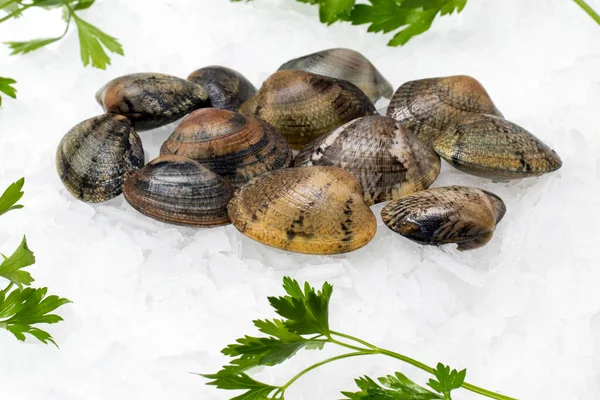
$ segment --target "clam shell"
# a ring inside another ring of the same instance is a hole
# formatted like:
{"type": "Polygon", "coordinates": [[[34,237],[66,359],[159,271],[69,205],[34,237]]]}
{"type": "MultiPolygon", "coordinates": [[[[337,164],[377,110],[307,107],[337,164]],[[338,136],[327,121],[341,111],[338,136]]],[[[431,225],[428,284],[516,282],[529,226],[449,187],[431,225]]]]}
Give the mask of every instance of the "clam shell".
{"type": "Polygon", "coordinates": [[[155,128],[172,122],[199,108],[209,106],[208,94],[202,87],[189,81],[172,76],[158,73],[138,73],[117,78],[109,82],[97,92],[96,99],[106,112],[125,115],[131,120],[137,130],[145,130],[155,128]]]}
{"type": "Polygon", "coordinates": [[[363,202],[361,186],[353,175],[341,169],[333,167],[302,167],[278,170],[259,176],[238,191],[228,207],[231,219],[235,227],[247,236],[264,244],[289,251],[312,254],[331,254],[348,252],[360,248],[369,242],[375,234],[377,225],[375,217],[368,206],[363,202]]]}
{"type": "Polygon", "coordinates": [[[227,211],[227,205],[233,194],[233,188],[225,179],[214,173],[195,161],[179,156],[170,155],[156,158],[126,180],[123,191],[126,201],[134,208],[143,214],[158,220],[174,224],[204,227],[224,225],[229,223],[227,211]]]}
{"type": "Polygon", "coordinates": [[[233,111],[208,108],[195,111],[185,118],[176,130],[164,143],[161,149],[160,155],[173,154],[180,155],[196,160],[211,170],[227,179],[234,187],[239,188],[256,176],[272,170],[288,167],[292,160],[292,153],[285,139],[270,125],[253,117],[243,115],[233,111]]]}
{"type": "Polygon", "coordinates": [[[144,165],[144,153],[140,138],[134,130],[130,121],[122,115],[105,114],[84,121],[72,128],[60,141],[56,154],[56,165],[59,176],[64,185],[73,196],[85,202],[104,202],[121,194],[124,181],[130,175],[144,165]]]}
{"type": "Polygon", "coordinates": [[[501,118],[489,115],[476,115],[465,120],[436,139],[433,144],[435,150],[439,155],[458,169],[468,173],[496,180],[514,179],[541,175],[559,169],[562,165],[562,161],[556,153],[536,137],[516,124],[501,118]]]}
{"type": "Polygon", "coordinates": [[[269,77],[258,92],[241,106],[240,112],[260,118],[273,125],[285,137],[292,148],[299,149],[312,140],[358,117],[376,114],[375,107],[364,93],[354,85],[348,82],[306,72],[300,71],[279,71],[269,77]]]}
{"type": "Polygon", "coordinates": [[[448,243],[458,243],[458,250],[468,250],[483,246],[492,238],[494,229],[503,217],[506,211],[506,207],[503,201],[496,195],[481,189],[459,186],[452,186],[425,190],[407,196],[389,203],[383,208],[381,213],[383,221],[390,229],[409,239],[421,244],[436,245],[448,243]]]}
{"type": "Polygon", "coordinates": [[[427,144],[431,145],[438,136],[464,119],[475,114],[489,114],[502,117],[483,86],[474,78],[467,76],[449,76],[451,77],[424,79],[408,82],[402,85],[396,92],[392,98],[386,114],[398,121],[412,133],[416,135],[427,144]]]}
{"type": "Polygon", "coordinates": [[[393,90],[392,86],[369,60],[359,52],[353,50],[342,48],[335,48],[318,52],[288,61],[279,68],[279,70],[300,70],[347,81],[352,83],[364,92],[370,99],[374,103],[382,97],[389,98],[393,95],[393,90]]]}
{"type": "Polygon", "coordinates": [[[433,183],[440,171],[440,159],[432,150],[413,135],[409,133],[395,120],[382,116],[366,116],[350,122],[332,132],[313,141],[303,148],[295,159],[294,166],[335,166],[345,169],[357,177],[364,191],[365,202],[369,205],[398,198],[411,193],[425,189],[433,183]]]}
{"type": "Polygon", "coordinates": [[[195,71],[189,75],[187,79],[203,87],[208,94],[210,101],[212,107],[222,109],[237,111],[242,103],[254,95],[257,90],[250,81],[237,71],[221,66],[209,66],[195,71]]]}

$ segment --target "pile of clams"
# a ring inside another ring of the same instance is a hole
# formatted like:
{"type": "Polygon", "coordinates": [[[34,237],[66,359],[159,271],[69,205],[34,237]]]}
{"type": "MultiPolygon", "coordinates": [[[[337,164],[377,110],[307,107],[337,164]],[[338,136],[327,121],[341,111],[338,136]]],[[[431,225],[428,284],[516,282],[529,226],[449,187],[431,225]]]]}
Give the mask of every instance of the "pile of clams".
{"type": "Polygon", "coordinates": [[[209,66],[194,71],[185,79],[158,73],[139,73],[116,78],[101,88],[95,96],[105,113],[77,124],[60,141],[56,155],[57,172],[64,185],[73,196],[84,202],[104,202],[122,194],[131,207],[147,216],[167,223],[197,227],[211,227],[230,224],[249,238],[279,249],[308,254],[334,254],[352,251],[366,245],[376,234],[377,220],[370,206],[387,201],[381,212],[383,223],[399,234],[422,245],[456,244],[461,251],[481,247],[491,240],[495,228],[505,215],[506,205],[497,195],[482,189],[460,186],[430,188],[440,173],[442,159],[463,172],[498,181],[538,176],[560,169],[562,161],[554,151],[534,135],[504,117],[480,82],[469,76],[451,76],[406,82],[395,91],[377,68],[359,52],[347,49],[331,49],[300,57],[285,63],[258,88],[239,72],[223,66],[209,66]],[[164,141],[158,157],[146,163],[140,132],[169,124],[181,120],[164,141]],[[377,113],[374,103],[383,98],[391,98],[386,116],[377,113]]]}

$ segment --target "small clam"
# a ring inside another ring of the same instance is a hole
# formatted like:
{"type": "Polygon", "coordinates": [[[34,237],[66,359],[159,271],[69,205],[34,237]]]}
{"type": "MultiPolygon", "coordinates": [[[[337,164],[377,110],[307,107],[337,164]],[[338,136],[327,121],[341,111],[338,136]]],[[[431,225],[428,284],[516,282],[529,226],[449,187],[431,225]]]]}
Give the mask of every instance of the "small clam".
{"type": "Polygon", "coordinates": [[[145,130],[155,128],[172,122],[199,108],[209,106],[208,94],[202,87],[189,81],[168,75],[156,73],[138,73],[117,78],[109,82],[97,92],[96,99],[106,112],[125,115],[131,120],[137,130],[145,130]]]}
{"type": "Polygon", "coordinates": [[[431,185],[440,172],[440,159],[432,150],[413,135],[409,133],[395,120],[382,116],[367,116],[352,121],[330,133],[314,140],[302,149],[295,160],[295,166],[307,166],[316,165],[341,167],[356,176],[364,189],[365,201],[369,205],[398,198],[404,195],[425,189],[431,185]]]}
{"type": "Polygon", "coordinates": [[[237,71],[225,67],[217,66],[210,66],[194,71],[187,79],[203,87],[208,94],[212,107],[222,109],[227,109],[237,111],[242,103],[254,95],[257,90],[250,81],[237,71]]]}
{"type": "Polygon", "coordinates": [[[176,130],[164,143],[161,149],[161,155],[174,154],[187,157],[196,160],[211,170],[227,179],[234,187],[239,188],[256,176],[271,170],[288,167],[292,159],[292,153],[285,139],[269,124],[256,118],[243,115],[233,111],[210,108],[195,111],[185,118],[176,130]]]}
{"type": "Polygon", "coordinates": [[[333,167],[301,167],[278,170],[259,176],[238,191],[229,205],[229,213],[234,226],[247,236],[262,243],[281,249],[308,254],[330,254],[347,252],[360,248],[369,242],[375,234],[377,225],[375,217],[368,206],[364,203],[360,184],[353,175],[341,169],[333,167]]]}
{"type": "Polygon", "coordinates": [[[123,190],[124,197],[131,206],[140,212],[155,219],[173,224],[206,227],[229,224],[227,206],[233,194],[233,188],[225,179],[214,173],[195,161],[179,156],[170,155],[156,158],[126,180],[123,190]]]}
{"type": "Polygon", "coordinates": [[[300,71],[279,71],[269,77],[258,92],[241,106],[240,112],[260,118],[273,125],[288,141],[293,149],[299,149],[312,140],[358,117],[376,114],[375,107],[364,93],[354,85],[348,82],[306,72],[300,71]]]}
{"type": "Polygon", "coordinates": [[[407,196],[389,203],[383,208],[381,213],[383,221],[390,229],[418,243],[434,245],[449,243],[458,243],[458,250],[469,250],[483,246],[492,238],[495,227],[503,217],[506,211],[506,207],[503,201],[496,195],[487,191],[474,188],[458,186],[452,186],[425,190],[407,196]]]}
{"type": "Polygon", "coordinates": [[[481,84],[473,78],[468,76],[450,76],[450,77],[426,79],[408,82],[400,86],[392,98],[386,114],[398,121],[413,134],[429,145],[441,134],[465,118],[475,114],[489,114],[502,117],[501,113],[495,106],[488,94],[481,84]]]}
{"type": "Polygon", "coordinates": [[[353,50],[341,48],[336,48],[318,52],[289,61],[282,65],[278,70],[300,70],[326,76],[351,82],[364,92],[369,98],[374,103],[382,97],[389,98],[393,95],[393,89],[391,85],[368,59],[360,53],[353,50]]]}
{"type": "Polygon", "coordinates": [[[130,121],[122,115],[105,114],[84,121],[72,128],[63,138],[60,142],[56,154],[56,165],[58,173],[64,185],[73,196],[85,202],[104,202],[121,194],[124,181],[131,174],[143,166],[144,162],[144,153],[140,139],[134,130],[130,121]]]}
{"type": "Polygon", "coordinates": [[[562,163],[558,155],[536,137],[521,127],[505,119],[489,115],[476,115],[465,120],[436,139],[433,144],[435,150],[439,155],[458,169],[468,173],[496,180],[507,180],[541,175],[559,169],[562,163]]]}

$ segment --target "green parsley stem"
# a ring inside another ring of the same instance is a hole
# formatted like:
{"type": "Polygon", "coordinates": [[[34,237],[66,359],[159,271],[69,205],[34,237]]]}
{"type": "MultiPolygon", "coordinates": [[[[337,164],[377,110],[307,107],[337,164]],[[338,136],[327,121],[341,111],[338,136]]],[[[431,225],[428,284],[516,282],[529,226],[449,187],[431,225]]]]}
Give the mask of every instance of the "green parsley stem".
{"type": "Polygon", "coordinates": [[[329,332],[333,335],[348,339],[354,341],[372,349],[377,349],[377,347],[365,341],[350,335],[334,331],[329,332]]]}
{"type": "Polygon", "coordinates": [[[580,6],[594,21],[600,25],[600,15],[588,4],[583,0],[574,0],[574,2],[580,6]]]}
{"type": "Polygon", "coordinates": [[[18,15],[24,11],[25,10],[32,7],[36,6],[37,5],[33,3],[24,6],[21,8],[9,14],[2,18],[0,18],[0,23],[4,22],[18,15]]]}

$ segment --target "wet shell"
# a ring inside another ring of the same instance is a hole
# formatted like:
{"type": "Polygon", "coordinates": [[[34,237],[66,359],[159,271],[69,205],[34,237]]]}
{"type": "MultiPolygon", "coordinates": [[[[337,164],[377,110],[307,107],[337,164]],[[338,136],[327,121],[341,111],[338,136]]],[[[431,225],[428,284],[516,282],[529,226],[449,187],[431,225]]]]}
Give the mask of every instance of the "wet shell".
{"type": "Polygon", "coordinates": [[[495,106],[488,94],[481,84],[473,78],[468,76],[449,76],[451,77],[426,79],[408,82],[402,85],[393,96],[388,109],[387,115],[398,121],[412,133],[416,135],[427,144],[431,145],[438,136],[464,119],[475,114],[489,114],[502,117],[501,113],[495,106]]]}
{"type": "Polygon", "coordinates": [[[183,157],[170,155],[155,159],[127,179],[123,189],[124,197],[131,206],[140,212],[155,219],[173,224],[206,227],[229,224],[227,205],[233,194],[233,188],[225,179],[214,173],[195,161],[183,157]]]}
{"type": "Polygon", "coordinates": [[[355,86],[348,82],[306,72],[300,71],[279,71],[269,77],[255,96],[241,106],[240,112],[260,118],[273,125],[288,141],[293,149],[299,149],[312,140],[358,117],[376,114],[375,108],[366,95],[355,86]]]}
{"type": "Polygon", "coordinates": [[[514,179],[541,175],[559,169],[562,165],[561,159],[555,152],[533,135],[519,126],[502,118],[486,115],[478,115],[464,121],[438,138],[434,143],[434,149],[439,155],[458,169],[468,173],[496,180],[514,179]]]}
{"type": "Polygon", "coordinates": [[[254,95],[257,90],[250,81],[237,71],[225,67],[217,66],[210,66],[198,70],[192,73],[187,79],[203,87],[208,94],[210,101],[212,107],[222,109],[237,111],[242,103],[254,95]]]}
{"type": "Polygon", "coordinates": [[[418,243],[433,245],[438,245],[448,243],[458,243],[458,250],[469,250],[483,246],[492,238],[494,229],[503,217],[506,211],[506,207],[503,201],[496,195],[486,191],[474,188],[458,186],[445,187],[430,189],[412,194],[389,203],[383,208],[381,213],[383,221],[390,229],[418,243]]]}
{"type": "Polygon", "coordinates": [[[125,116],[108,114],[95,117],[82,122],[70,130],[60,142],[56,154],[56,165],[58,173],[64,185],[73,196],[85,202],[104,202],[121,194],[124,181],[130,175],[144,165],[144,153],[140,139],[134,130],[130,121],[125,116]]]}
{"type": "Polygon", "coordinates": [[[411,193],[425,189],[433,183],[440,171],[440,159],[432,150],[413,135],[409,133],[397,122],[391,118],[380,116],[368,116],[350,122],[327,135],[321,137],[306,145],[295,159],[295,166],[307,166],[316,165],[341,167],[356,176],[364,189],[365,202],[369,205],[398,198],[411,193]]]}
{"type": "Polygon", "coordinates": [[[331,254],[348,252],[362,247],[372,239],[376,231],[376,219],[368,206],[363,202],[361,186],[354,176],[344,170],[333,167],[303,167],[278,170],[259,176],[237,192],[229,207],[229,213],[234,226],[247,236],[264,244],[289,251],[312,254],[331,254]]]}
{"type": "Polygon", "coordinates": [[[336,48],[322,51],[291,60],[282,65],[278,70],[300,70],[347,81],[352,83],[364,92],[369,98],[374,103],[382,97],[389,98],[393,95],[393,90],[392,86],[382,75],[368,59],[360,53],[353,50],[341,48],[336,48]]]}
{"type": "Polygon", "coordinates": [[[96,95],[96,99],[106,112],[126,115],[132,122],[137,130],[145,130],[155,128],[172,122],[199,108],[209,106],[208,94],[202,87],[186,80],[168,75],[156,73],[138,73],[117,78],[111,81],[99,90],[96,95]]]}
{"type": "Polygon", "coordinates": [[[270,125],[258,119],[240,114],[232,111],[209,108],[195,111],[183,120],[181,124],[162,146],[160,155],[171,154],[176,154],[196,160],[211,170],[227,179],[234,187],[239,188],[256,176],[272,170],[288,167],[292,160],[292,153],[285,139],[270,125]]]}

